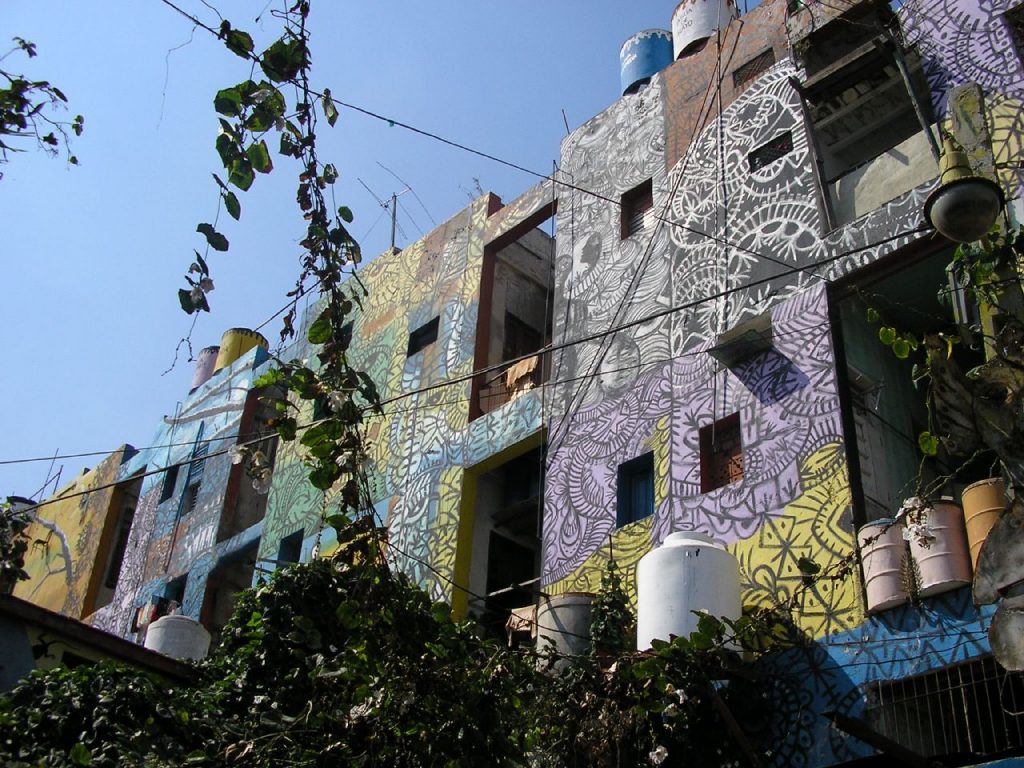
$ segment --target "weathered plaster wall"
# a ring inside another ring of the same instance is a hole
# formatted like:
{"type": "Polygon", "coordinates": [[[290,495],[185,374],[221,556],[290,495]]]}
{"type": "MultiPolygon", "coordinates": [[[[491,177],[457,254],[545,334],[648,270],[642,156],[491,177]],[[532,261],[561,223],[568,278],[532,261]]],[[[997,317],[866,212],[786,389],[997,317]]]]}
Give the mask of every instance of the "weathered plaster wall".
{"type": "Polygon", "coordinates": [[[107,557],[120,510],[120,497],[118,489],[110,486],[118,479],[122,464],[135,450],[129,446],[123,446],[92,469],[80,475],[31,512],[33,522],[25,532],[31,542],[25,568],[31,578],[15,585],[14,595],[43,607],[77,619],[82,619],[93,611],[107,564],[107,557]]]}

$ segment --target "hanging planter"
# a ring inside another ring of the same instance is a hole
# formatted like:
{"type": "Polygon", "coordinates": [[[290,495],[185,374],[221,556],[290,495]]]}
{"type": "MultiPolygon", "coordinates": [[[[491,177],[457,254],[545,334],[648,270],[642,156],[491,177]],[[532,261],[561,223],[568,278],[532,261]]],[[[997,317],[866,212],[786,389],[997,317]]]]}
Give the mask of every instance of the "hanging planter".
{"type": "Polygon", "coordinates": [[[857,538],[864,575],[867,612],[872,613],[905,603],[911,598],[904,577],[906,558],[906,546],[903,536],[903,525],[890,517],[868,523],[859,529],[857,538]]]}
{"type": "Polygon", "coordinates": [[[922,597],[927,597],[962,587],[971,583],[971,565],[964,525],[963,510],[953,499],[922,500],[916,496],[905,501],[897,518],[904,523],[903,537],[909,542],[911,557],[915,566],[917,594],[922,597]]]}
{"type": "Polygon", "coordinates": [[[982,545],[990,531],[1005,509],[1008,504],[1003,479],[996,477],[973,483],[965,488],[961,497],[963,508],[972,566],[976,568],[982,545]]]}

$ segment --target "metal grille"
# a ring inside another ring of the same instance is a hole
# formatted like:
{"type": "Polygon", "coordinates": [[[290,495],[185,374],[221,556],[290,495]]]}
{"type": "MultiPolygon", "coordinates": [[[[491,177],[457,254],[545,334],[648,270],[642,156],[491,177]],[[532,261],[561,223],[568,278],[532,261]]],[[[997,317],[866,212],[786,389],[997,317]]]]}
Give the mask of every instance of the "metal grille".
{"type": "Polygon", "coordinates": [[[190,484],[194,483],[198,483],[201,479],[205,469],[206,458],[209,451],[209,443],[201,443],[195,447],[189,469],[188,481],[190,484]]]}
{"type": "Polygon", "coordinates": [[[765,72],[775,63],[775,59],[773,49],[769,48],[752,59],[739,67],[732,72],[734,85],[737,88],[758,77],[765,72]]]}
{"type": "Polygon", "coordinates": [[[867,721],[872,728],[924,757],[956,753],[982,755],[1001,752],[1024,745],[1024,679],[1020,673],[1010,673],[999,666],[990,655],[921,675],[891,682],[880,682],[868,689],[867,721]]]}

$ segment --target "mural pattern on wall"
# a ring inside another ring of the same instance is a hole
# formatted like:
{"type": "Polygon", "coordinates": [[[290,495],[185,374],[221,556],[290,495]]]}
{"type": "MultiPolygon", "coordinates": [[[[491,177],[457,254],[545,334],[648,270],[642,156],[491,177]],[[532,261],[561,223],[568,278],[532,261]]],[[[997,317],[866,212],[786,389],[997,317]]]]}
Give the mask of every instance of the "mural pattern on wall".
{"type": "Polygon", "coordinates": [[[157,447],[142,450],[121,466],[117,480],[125,480],[136,474],[180,464],[174,488],[164,489],[169,473],[160,471],[145,477],[121,571],[112,602],[93,617],[93,625],[122,636],[133,636],[132,623],[137,609],[155,597],[164,595],[168,582],[185,576],[185,587],[180,612],[198,619],[206,592],[208,577],[222,558],[234,554],[217,540],[223,515],[235,512],[225,508],[232,468],[229,455],[214,455],[193,466],[190,460],[197,445],[208,444],[210,454],[236,443],[242,424],[242,418],[253,380],[259,375],[266,356],[262,349],[253,349],[189,394],[175,413],[165,416],[150,444],[157,447]],[[190,481],[197,486],[193,508],[188,509],[190,481]],[[202,464],[201,479],[196,473],[202,464]]]}
{"type": "MultiPolygon", "coordinates": [[[[384,417],[372,417],[368,425],[370,483],[378,518],[389,526],[389,554],[395,565],[439,600],[452,600],[464,469],[522,440],[540,428],[539,393],[531,393],[470,423],[470,380],[429,390],[430,385],[467,375],[473,371],[485,237],[497,234],[497,219],[521,219],[546,193],[539,187],[488,218],[489,196],[483,197],[420,240],[399,252],[383,254],[359,274],[368,291],[355,318],[350,360],[374,379],[383,400],[402,397],[386,405],[384,417]],[[438,339],[416,354],[406,355],[409,333],[439,317],[438,339]]],[[[323,498],[309,486],[298,452],[283,449],[276,468],[259,556],[263,560],[275,559],[281,539],[302,527],[308,552],[318,535],[323,498]]],[[[329,552],[333,537],[326,533],[321,554],[329,552]]]]}
{"type": "Polygon", "coordinates": [[[70,617],[81,619],[89,612],[107,564],[104,557],[120,510],[116,490],[109,486],[116,480],[122,462],[134,449],[123,447],[101,461],[97,467],[82,474],[51,497],[53,501],[30,511],[32,521],[26,532],[30,545],[25,567],[30,579],[15,584],[14,595],[70,617]]]}

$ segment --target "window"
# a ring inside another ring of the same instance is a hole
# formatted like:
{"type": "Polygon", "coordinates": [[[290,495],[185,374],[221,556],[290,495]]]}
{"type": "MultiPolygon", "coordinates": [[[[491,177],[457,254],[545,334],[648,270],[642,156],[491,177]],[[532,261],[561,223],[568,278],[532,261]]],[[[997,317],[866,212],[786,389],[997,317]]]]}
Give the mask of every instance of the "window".
{"type": "Polygon", "coordinates": [[[120,514],[114,539],[114,543],[104,581],[104,587],[112,590],[116,588],[134,517],[134,506],[125,506],[120,514]]]}
{"type": "Polygon", "coordinates": [[[541,334],[536,330],[511,312],[506,311],[505,318],[503,354],[503,360],[510,360],[539,350],[543,345],[541,334]]]}
{"type": "Polygon", "coordinates": [[[437,339],[439,327],[439,315],[410,333],[407,352],[407,358],[421,351],[430,344],[434,343],[437,339]]]}
{"type": "Polygon", "coordinates": [[[699,433],[701,478],[701,493],[706,493],[743,479],[743,462],[740,419],[737,413],[701,428],[699,433]]]}
{"type": "Polygon", "coordinates": [[[735,87],[739,87],[755,79],[765,72],[775,63],[774,51],[770,47],[733,71],[733,81],[735,87]]]}
{"type": "Polygon", "coordinates": [[[166,470],[160,498],[161,503],[171,498],[174,494],[177,482],[179,466],[175,465],[166,470]]]}
{"type": "Polygon", "coordinates": [[[752,172],[757,171],[780,159],[793,150],[792,133],[786,131],[765,144],[757,148],[748,154],[749,167],[752,172]]]}
{"type": "Polygon", "coordinates": [[[653,452],[649,452],[619,465],[617,476],[617,528],[650,517],[654,512],[654,475],[653,452]]]}
{"type": "Polygon", "coordinates": [[[197,484],[202,478],[205,468],[206,459],[209,449],[209,443],[203,442],[195,447],[192,456],[192,461],[190,462],[188,479],[190,484],[197,484]]]}
{"type": "Polygon", "coordinates": [[[1005,752],[1024,745],[1024,723],[1019,713],[1024,705],[1024,678],[1019,674],[1006,672],[990,655],[912,677],[879,682],[867,687],[867,705],[864,717],[868,726],[880,734],[925,757],[960,753],[978,756],[1005,752]]]}
{"type": "Polygon", "coordinates": [[[647,226],[650,218],[653,213],[653,187],[652,180],[648,179],[622,195],[621,202],[621,238],[625,239],[644,230],[647,226]]]}
{"type": "Polygon", "coordinates": [[[189,484],[184,495],[182,503],[181,512],[182,517],[189,515],[194,511],[197,505],[200,483],[196,482],[189,484]]]}
{"type": "Polygon", "coordinates": [[[291,563],[298,563],[301,558],[301,553],[304,529],[300,529],[281,539],[277,558],[279,567],[284,564],[291,563]]]}

